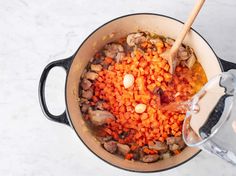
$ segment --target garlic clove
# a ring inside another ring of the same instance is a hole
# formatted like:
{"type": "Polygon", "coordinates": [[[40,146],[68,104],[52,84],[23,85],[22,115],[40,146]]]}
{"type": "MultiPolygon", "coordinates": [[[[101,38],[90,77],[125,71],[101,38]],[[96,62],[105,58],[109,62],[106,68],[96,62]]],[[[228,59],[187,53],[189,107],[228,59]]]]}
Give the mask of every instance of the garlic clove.
{"type": "Polygon", "coordinates": [[[134,83],[134,76],[131,74],[127,74],[124,76],[123,83],[124,87],[127,88],[131,87],[134,83]]]}
{"type": "Polygon", "coordinates": [[[146,109],[146,105],[144,104],[137,104],[135,107],[135,112],[138,113],[143,113],[146,109]]]}

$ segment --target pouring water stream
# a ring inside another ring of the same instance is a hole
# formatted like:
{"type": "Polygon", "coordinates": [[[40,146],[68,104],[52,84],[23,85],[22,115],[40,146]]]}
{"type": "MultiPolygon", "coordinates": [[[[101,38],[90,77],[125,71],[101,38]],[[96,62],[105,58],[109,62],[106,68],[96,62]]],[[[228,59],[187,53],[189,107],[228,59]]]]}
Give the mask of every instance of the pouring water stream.
{"type": "Polygon", "coordinates": [[[165,110],[174,111],[187,111],[183,126],[183,138],[186,144],[191,147],[198,147],[205,151],[218,156],[232,164],[236,165],[236,114],[235,98],[236,90],[236,70],[230,70],[230,71],[222,73],[209,80],[209,82],[196,94],[191,98],[193,99],[183,102],[178,103],[174,102],[162,108],[165,110]]]}

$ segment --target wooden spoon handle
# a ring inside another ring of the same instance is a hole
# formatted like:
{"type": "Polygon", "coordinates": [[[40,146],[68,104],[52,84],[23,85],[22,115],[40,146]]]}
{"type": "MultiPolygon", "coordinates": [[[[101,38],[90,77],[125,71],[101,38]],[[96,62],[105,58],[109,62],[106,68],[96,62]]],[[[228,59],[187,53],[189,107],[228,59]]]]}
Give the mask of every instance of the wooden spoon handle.
{"type": "Polygon", "coordinates": [[[180,34],[179,34],[172,47],[170,51],[171,54],[175,55],[177,53],[178,49],[179,48],[187,33],[191,27],[195,19],[199,12],[205,1],[206,0],[198,0],[198,1],[191,12],[191,13],[188,18],[183,27],[180,34]]]}

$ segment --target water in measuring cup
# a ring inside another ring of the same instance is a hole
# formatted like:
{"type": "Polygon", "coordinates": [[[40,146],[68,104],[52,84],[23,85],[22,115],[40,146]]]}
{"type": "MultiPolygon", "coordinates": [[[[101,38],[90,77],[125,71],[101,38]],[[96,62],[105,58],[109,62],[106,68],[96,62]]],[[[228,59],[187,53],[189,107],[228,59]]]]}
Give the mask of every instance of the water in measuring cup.
{"type": "Polygon", "coordinates": [[[184,102],[171,104],[166,107],[168,110],[177,111],[181,110],[188,111],[187,115],[192,117],[189,120],[189,125],[192,131],[188,133],[187,145],[192,146],[197,146],[204,150],[216,155],[229,162],[236,165],[236,134],[232,126],[233,123],[236,119],[236,108],[233,108],[234,98],[236,85],[236,72],[232,74],[232,73],[227,72],[216,76],[207,83],[191,100],[184,102]]]}

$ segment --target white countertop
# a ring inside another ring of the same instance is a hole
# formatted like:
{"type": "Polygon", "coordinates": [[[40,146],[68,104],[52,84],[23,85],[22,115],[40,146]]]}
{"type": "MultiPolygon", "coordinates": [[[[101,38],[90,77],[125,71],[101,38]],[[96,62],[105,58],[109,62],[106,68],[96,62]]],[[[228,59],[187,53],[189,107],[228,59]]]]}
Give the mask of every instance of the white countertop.
{"type": "MultiPolygon", "coordinates": [[[[38,84],[41,73],[46,64],[52,61],[72,55],[85,38],[95,29],[107,21],[122,15],[137,12],[150,12],[168,15],[181,20],[185,20],[195,1],[185,0],[150,0],[146,1],[140,0],[102,0],[98,1],[86,0],[49,0],[45,1],[37,0],[0,0],[0,112],[1,116],[0,129],[0,176],[35,176],[62,176],[66,175],[75,176],[99,175],[104,176],[145,175],[124,171],[111,166],[94,156],[82,143],[71,128],[47,120],[41,111],[38,100],[38,84]]],[[[220,57],[230,61],[236,62],[236,0],[224,0],[208,0],[194,25],[195,29],[203,35],[220,57]]],[[[231,176],[236,175],[236,168],[215,157],[202,152],[192,160],[181,166],[165,172],[148,174],[146,175],[174,176],[184,176],[188,175],[197,176],[219,175],[231,176]]],[[[60,69],[56,69],[51,72],[48,87],[48,102],[53,112],[62,112],[64,108],[63,99],[63,86],[65,73],[60,69]]]]}

